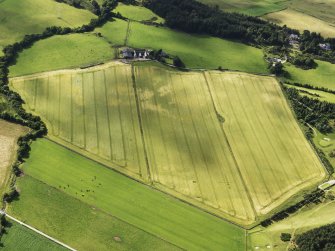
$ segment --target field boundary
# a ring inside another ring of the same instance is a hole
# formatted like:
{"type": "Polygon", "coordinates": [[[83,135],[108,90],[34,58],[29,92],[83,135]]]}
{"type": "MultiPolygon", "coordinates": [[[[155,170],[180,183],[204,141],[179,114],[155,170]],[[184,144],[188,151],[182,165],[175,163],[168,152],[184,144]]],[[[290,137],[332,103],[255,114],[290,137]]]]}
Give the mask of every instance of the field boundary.
{"type": "Polygon", "coordinates": [[[138,94],[135,76],[134,71],[134,67],[135,66],[131,65],[131,78],[133,86],[135,96],[136,106],[138,117],[140,129],[141,137],[142,142],[143,146],[147,171],[147,176],[148,181],[152,184],[151,173],[148,156],[146,144],[144,134],[143,124],[142,119],[140,107],[138,94]]]}

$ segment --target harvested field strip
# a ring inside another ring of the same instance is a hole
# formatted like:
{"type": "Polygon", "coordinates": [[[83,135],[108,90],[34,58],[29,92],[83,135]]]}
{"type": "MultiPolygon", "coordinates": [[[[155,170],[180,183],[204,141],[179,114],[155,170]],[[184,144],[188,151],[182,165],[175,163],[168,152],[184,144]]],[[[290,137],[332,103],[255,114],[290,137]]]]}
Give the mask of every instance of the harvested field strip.
{"type": "Polygon", "coordinates": [[[17,78],[12,80],[13,87],[21,92],[28,104],[27,108],[41,116],[47,122],[49,130],[49,136],[60,143],[70,144],[69,146],[97,157],[109,166],[115,166],[128,174],[138,178],[142,175],[142,169],[146,170],[146,165],[144,161],[144,154],[140,132],[134,92],[131,79],[131,66],[112,63],[104,66],[103,68],[80,70],[57,71],[52,73],[38,74],[25,78],[17,78]]]}
{"type": "Polygon", "coordinates": [[[4,191],[5,186],[8,180],[9,176],[11,172],[11,167],[15,160],[16,153],[17,147],[17,139],[21,136],[28,132],[28,129],[19,125],[0,120],[0,196],[2,196],[4,191]]]}
{"type": "Polygon", "coordinates": [[[226,144],[220,123],[214,111],[211,99],[203,75],[199,73],[181,73],[168,71],[153,67],[135,67],[135,79],[140,99],[141,113],[143,122],[145,141],[148,145],[148,154],[153,181],[160,188],[164,187],[178,196],[185,196],[193,201],[201,201],[206,206],[223,213],[223,215],[246,221],[252,221],[255,216],[239,176],[236,177],[236,168],[232,157],[226,144]],[[157,147],[160,143],[162,147],[157,147]]]}
{"type": "Polygon", "coordinates": [[[320,180],[325,176],[325,172],[318,159],[299,128],[287,104],[278,84],[274,79],[265,77],[261,78],[246,74],[218,73],[212,72],[206,74],[218,112],[225,118],[224,130],[227,132],[227,136],[242,172],[243,179],[247,182],[256,208],[261,214],[267,213],[298,191],[320,180]],[[237,139],[236,135],[244,135],[237,139]]]}

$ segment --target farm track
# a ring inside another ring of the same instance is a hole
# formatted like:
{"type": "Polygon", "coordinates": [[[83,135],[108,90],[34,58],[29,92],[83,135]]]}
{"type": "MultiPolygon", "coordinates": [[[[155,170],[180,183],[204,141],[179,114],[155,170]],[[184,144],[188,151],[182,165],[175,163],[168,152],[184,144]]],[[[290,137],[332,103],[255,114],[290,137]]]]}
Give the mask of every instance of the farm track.
{"type": "Polygon", "coordinates": [[[322,168],[295,121],[277,82],[272,78],[240,73],[196,72],[183,73],[155,67],[124,65],[116,62],[105,65],[81,70],[58,71],[11,79],[11,84],[27,102],[27,107],[47,121],[51,139],[136,179],[146,182],[163,191],[215,214],[241,225],[250,225],[259,217],[271,211],[302,189],[319,181],[323,177],[322,168]],[[302,159],[302,154],[308,153],[310,160],[302,159]],[[318,168],[320,173],[313,174],[318,168]],[[224,122],[220,120],[220,116],[224,118],[224,122]]]}

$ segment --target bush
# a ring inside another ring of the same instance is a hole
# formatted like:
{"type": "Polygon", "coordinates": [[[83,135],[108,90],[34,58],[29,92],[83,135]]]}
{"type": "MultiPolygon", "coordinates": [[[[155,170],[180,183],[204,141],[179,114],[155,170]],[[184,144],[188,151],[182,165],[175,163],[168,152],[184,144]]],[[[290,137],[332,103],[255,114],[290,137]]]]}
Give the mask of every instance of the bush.
{"type": "Polygon", "coordinates": [[[174,57],[173,61],[173,65],[176,67],[181,68],[185,68],[185,66],[181,59],[177,56],[175,57],[174,57]]]}
{"type": "Polygon", "coordinates": [[[280,237],[283,242],[287,242],[291,240],[291,234],[289,233],[281,233],[281,236],[280,237]]]}

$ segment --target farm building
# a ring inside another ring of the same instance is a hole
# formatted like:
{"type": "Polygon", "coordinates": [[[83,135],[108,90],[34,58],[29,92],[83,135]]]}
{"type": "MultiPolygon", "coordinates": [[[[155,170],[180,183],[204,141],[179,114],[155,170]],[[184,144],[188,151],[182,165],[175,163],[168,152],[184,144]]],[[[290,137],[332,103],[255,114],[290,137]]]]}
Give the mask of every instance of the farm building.
{"type": "Polygon", "coordinates": [[[335,184],[335,180],[331,180],[329,181],[324,183],[320,185],[319,186],[318,188],[322,190],[326,190],[334,186],[335,184]]]}
{"type": "Polygon", "coordinates": [[[330,44],[326,43],[320,43],[319,46],[321,49],[326,50],[331,50],[331,48],[330,44]]]}
{"type": "Polygon", "coordinates": [[[295,48],[298,48],[299,44],[299,39],[300,39],[299,35],[295,34],[290,34],[288,38],[289,38],[289,44],[295,48]]]}
{"type": "Polygon", "coordinates": [[[125,48],[121,50],[122,58],[127,59],[147,59],[149,56],[150,52],[149,50],[141,49],[140,49],[125,48]]]}

